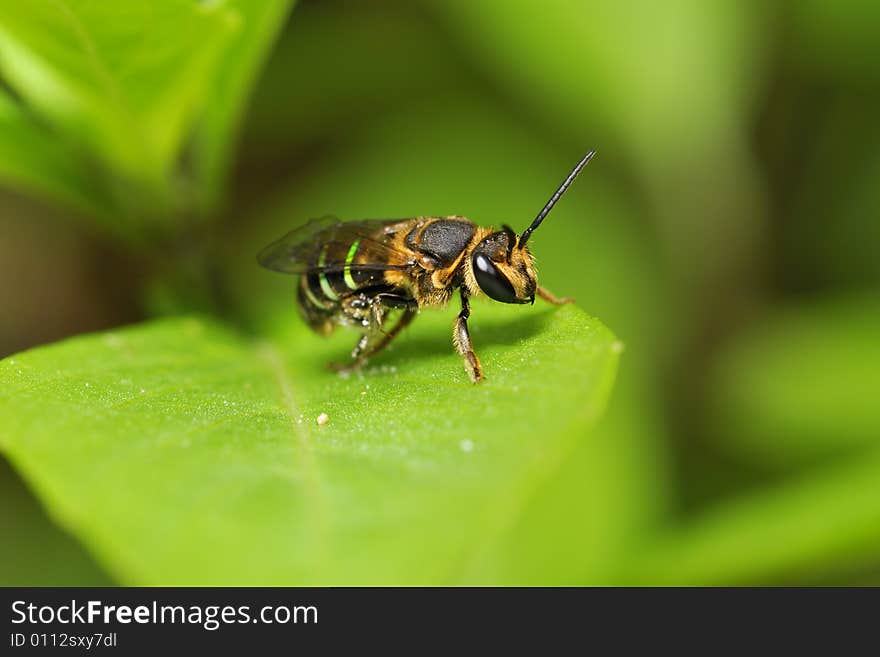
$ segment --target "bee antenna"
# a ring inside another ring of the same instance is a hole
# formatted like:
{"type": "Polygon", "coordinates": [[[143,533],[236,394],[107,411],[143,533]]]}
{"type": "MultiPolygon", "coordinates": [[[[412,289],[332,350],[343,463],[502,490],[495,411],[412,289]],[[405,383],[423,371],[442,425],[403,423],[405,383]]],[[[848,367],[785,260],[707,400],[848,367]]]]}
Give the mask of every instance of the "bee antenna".
{"type": "Polygon", "coordinates": [[[519,248],[524,247],[530,236],[539,226],[569,186],[594,155],[596,151],[592,150],[586,154],[574,168],[552,196],[528,228],[522,234],[519,239],[519,248]]]}

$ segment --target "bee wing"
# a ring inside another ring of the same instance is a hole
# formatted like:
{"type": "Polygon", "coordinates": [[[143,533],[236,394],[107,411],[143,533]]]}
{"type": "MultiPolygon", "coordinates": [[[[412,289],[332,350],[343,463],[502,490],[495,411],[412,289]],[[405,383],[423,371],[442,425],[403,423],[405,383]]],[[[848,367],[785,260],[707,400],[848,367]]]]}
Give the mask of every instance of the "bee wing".
{"type": "Polygon", "coordinates": [[[401,256],[408,261],[412,259],[412,254],[401,252],[388,244],[383,235],[383,231],[404,220],[367,220],[343,222],[331,215],[317,219],[313,219],[264,248],[257,256],[258,263],[267,269],[290,274],[339,272],[346,268],[344,261],[317,265],[319,253],[337,243],[346,249],[357,240],[368,249],[375,261],[349,264],[350,270],[370,271],[407,270],[411,264],[395,265],[390,262],[400,262],[401,256]]]}

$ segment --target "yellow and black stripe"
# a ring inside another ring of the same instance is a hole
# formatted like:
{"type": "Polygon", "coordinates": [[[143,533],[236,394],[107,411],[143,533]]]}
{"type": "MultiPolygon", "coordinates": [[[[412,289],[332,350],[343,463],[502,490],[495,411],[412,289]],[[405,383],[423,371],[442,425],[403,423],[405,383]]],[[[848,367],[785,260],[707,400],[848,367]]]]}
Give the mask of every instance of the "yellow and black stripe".
{"type": "Polygon", "coordinates": [[[299,299],[307,319],[312,324],[323,324],[329,316],[337,313],[342,300],[354,293],[369,288],[386,287],[386,283],[383,272],[376,262],[370,262],[369,244],[356,238],[348,244],[341,242],[331,242],[320,246],[315,252],[313,267],[300,280],[299,299]],[[366,262],[370,264],[369,268],[362,266],[366,262]]]}

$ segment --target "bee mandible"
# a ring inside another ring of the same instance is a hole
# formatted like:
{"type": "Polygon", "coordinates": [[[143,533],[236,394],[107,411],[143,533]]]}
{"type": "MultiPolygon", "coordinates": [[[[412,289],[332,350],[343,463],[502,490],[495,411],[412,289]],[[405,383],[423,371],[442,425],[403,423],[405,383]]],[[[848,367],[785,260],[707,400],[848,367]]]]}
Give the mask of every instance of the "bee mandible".
{"type": "Polygon", "coordinates": [[[314,331],[326,335],[340,325],[354,326],[363,332],[352,352],[352,362],[345,366],[330,365],[340,371],[356,370],[384,348],[412,321],[422,308],[445,306],[458,289],[462,306],[454,323],[453,342],[473,383],[484,380],[483,369],[471,343],[468,327],[471,297],[483,293],[496,302],[533,305],[536,295],[554,305],[572,302],[570,298],[558,298],[537,283],[535,265],[526,242],[595,153],[591,150],[581,159],[531,223],[519,236],[505,223],[500,230],[478,226],[463,216],[378,219],[342,222],[332,216],[313,220],[264,248],[257,257],[260,265],[278,272],[301,275],[298,284],[298,305],[305,320],[314,331]],[[396,310],[402,311],[394,324],[386,331],[386,319],[396,310]]]}

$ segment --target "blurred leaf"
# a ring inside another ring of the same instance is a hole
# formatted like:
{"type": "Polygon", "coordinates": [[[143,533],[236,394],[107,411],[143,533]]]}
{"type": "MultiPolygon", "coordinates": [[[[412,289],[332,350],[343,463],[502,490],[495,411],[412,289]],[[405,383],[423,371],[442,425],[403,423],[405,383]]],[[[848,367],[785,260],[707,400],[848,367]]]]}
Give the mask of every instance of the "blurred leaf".
{"type": "Polygon", "coordinates": [[[880,59],[878,55],[878,39],[877,26],[880,21],[880,6],[872,0],[839,0],[835,2],[826,2],[822,0],[801,0],[790,3],[791,33],[794,43],[784,51],[795,66],[829,74],[839,82],[849,78],[860,79],[869,83],[880,75],[880,59]]]}
{"type": "MultiPolygon", "coordinates": [[[[61,143],[50,157],[66,163],[66,143],[76,147],[77,159],[67,166],[44,167],[41,173],[49,177],[38,189],[61,191],[78,190],[75,199],[114,216],[116,232],[135,238],[152,237],[156,231],[145,227],[170,222],[173,217],[189,217],[196,211],[216,208],[232,147],[233,133],[249,88],[275,34],[282,25],[291,0],[275,0],[266,3],[163,0],[147,3],[98,3],[81,0],[39,0],[25,5],[4,1],[0,3],[0,72],[33,114],[52,129],[41,141],[61,143]],[[82,177],[93,183],[89,189],[79,190],[82,177]],[[103,193],[95,193],[98,182],[105,186],[103,193]]],[[[36,187],[31,180],[18,175],[14,181],[36,187]]]]}
{"type": "Polygon", "coordinates": [[[876,184],[880,173],[880,136],[872,130],[880,105],[880,96],[873,105],[860,95],[832,102],[812,117],[804,117],[792,133],[778,167],[791,168],[792,160],[797,160],[801,172],[796,184],[791,186],[792,197],[784,199],[786,216],[779,236],[780,262],[777,266],[780,278],[795,289],[845,289],[880,283],[880,262],[877,257],[880,246],[880,187],[876,184]],[[804,130],[816,130],[816,137],[805,147],[801,136],[804,130]]]}
{"type": "MultiPolygon", "coordinates": [[[[326,361],[344,359],[354,337],[349,333],[324,341],[291,318],[280,316],[275,340],[254,345],[220,326],[196,319],[165,320],[119,332],[80,338],[15,356],[0,363],[0,443],[55,517],[81,539],[122,582],[138,584],[260,584],[451,583],[477,577],[466,568],[480,550],[500,544],[534,493],[561,468],[603,409],[615,373],[618,348],[610,331],[575,308],[501,308],[477,303],[472,316],[472,333],[489,379],[473,387],[450,343],[451,313],[425,313],[397,346],[360,376],[340,377],[324,370],[326,361]],[[330,423],[320,428],[314,419],[327,412],[330,423]]],[[[546,551],[518,564],[521,572],[540,573],[555,546],[548,543],[546,551]]]]}
{"type": "Polygon", "coordinates": [[[6,92],[0,89],[0,178],[6,183],[44,194],[77,210],[101,216],[106,207],[102,200],[103,191],[94,179],[94,172],[85,167],[78,152],[65,144],[31,116],[6,92]]]}
{"type": "MultiPolygon", "coordinates": [[[[865,283],[876,285],[880,283],[880,265],[877,255],[880,250],[880,221],[876,221],[880,213],[880,187],[876,184],[880,176],[880,139],[870,141],[864,138],[863,144],[874,146],[867,154],[864,164],[855,171],[852,178],[842,182],[838,200],[842,205],[831,209],[828,215],[837,226],[819,237],[818,244],[814,244],[814,249],[822,252],[827,257],[817,265],[818,270],[830,264],[839,278],[856,290],[865,283]]],[[[880,101],[876,106],[868,110],[880,110],[880,101]]]]}
{"type": "Polygon", "coordinates": [[[640,585],[733,585],[807,581],[815,580],[818,572],[850,572],[875,564],[880,545],[880,454],[875,450],[848,464],[827,468],[801,480],[727,503],[698,514],[682,526],[669,530],[650,543],[644,542],[626,563],[628,567],[620,577],[622,581],[640,585]]]}
{"type": "Polygon", "coordinates": [[[719,128],[726,131],[748,98],[750,74],[762,50],[755,26],[755,7],[730,0],[710,3],[686,0],[658,4],[636,0],[598,5],[571,0],[536,3],[526,0],[469,2],[465,0],[432,0],[452,21],[477,62],[499,76],[518,97],[569,127],[575,134],[594,133],[596,120],[632,144],[638,145],[644,155],[655,149],[668,167],[684,149],[711,141],[719,128]]]}
{"type": "Polygon", "coordinates": [[[782,465],[821,458],[880,442],[880,405],[878,401],[878,373],[880,369],[880,301],[873,296],[829,300],[787,309],[754,328],[730,347],[718,364],[715,399],[717,434],[751,460],[764,464],[782,465]]]}
{"type": "Polygon", "coordinates": [[[237,24],[237,16],[219,3],[199,3],[186,0],[163,0],[147,3],[98,3],[81,0],[39,0],[25,4],[6,1],[0,4],[0,53],[3,76],[37,113],[50,121],[64,134],[74,135],[125,176],[161,184],[170,169],[197,108],[205,99],[207,82],[237,24]]]}
{"type": "MultiPolygon", "coordinates": [[[[560,585],[620,585],[620,565],[631,561],[633,545],[645,545],[655,535],[660,520],[668,511],[670,493],[662,447],[663,432],[655,398],[651,391],[639,390],[632,371],[621,371],[623,385],[616,385],[608,410],[586,440],[581,440],[555,476],[544,481],[506,533],[505,540],[476,556],[470,565],[468,580],[488,585],[504,584],[537,586],[560,585]],[[541,568],[525,569],[523,563],[541,563],[541,568]]],[[[534,419],[543,418],[543,409],[534,408],[534,419]]],[[[622,362],[626,364],[631,360],[628,353],[622,362]]]]}
{"type": "Polygon", "coordinates": [[[225,193],[224,185],[234,147],[236,129],[243,112],[247,96],[263,63],[295,0],[266,0],[259,2],[244,0],[230,0],[223,5],[240,16],[241,28],[233,37],[216,69],[213,87],[209,94],[210,101],[204,105],[195,137],[194,152],[196,174],[202,198],[200,205],[209,211],[216,208],[225,193]]]}
{"type": "Polygon", "coordinates": [[[4,539],[0,542],[0,586],[106,586],[112,584],[107,577],[71,538],[52,525],[36,501],[4,462],[0,460],[0,531],[4,539]]]}
{"type": "Polygon", "coordinates": [[[279,142],[307,142],[319,136],[338,138],[388,112],[404,111],[430,97],[443,97],[447,101],[481,92],[472,65],[444,41],[447,37],[415,3],[326,3],[309,3],[297,8],[295,19],[279,42],[255,91],[249,116],[248,136],[259,145],[275,154],[279,149],[279,142]]]}

